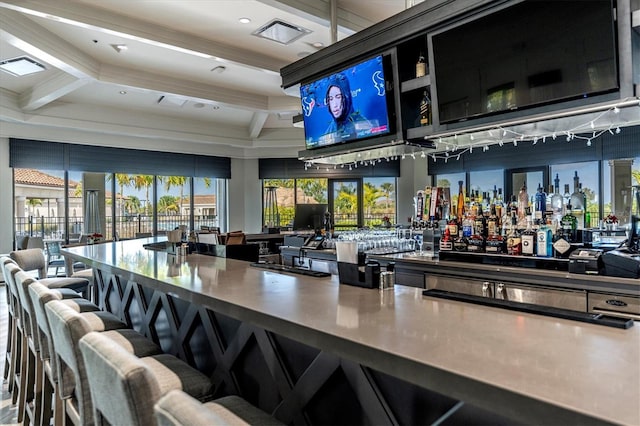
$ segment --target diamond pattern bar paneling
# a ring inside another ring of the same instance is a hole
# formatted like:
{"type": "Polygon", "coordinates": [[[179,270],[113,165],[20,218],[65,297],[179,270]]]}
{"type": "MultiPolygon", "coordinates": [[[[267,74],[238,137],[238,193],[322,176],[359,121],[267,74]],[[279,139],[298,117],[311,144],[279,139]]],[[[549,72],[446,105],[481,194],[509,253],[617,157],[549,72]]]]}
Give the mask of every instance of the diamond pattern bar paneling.
{"type": "MultiPolygon", "coordinates": [[[[113,274],[99,273],[97,277],[98,301],[100,306],[117,315],[135,329],[159,344],[165,352],[177,356],[209,376],[216,386],[216,397],[235,393],[287,424],[304,425],[309,424],[356,425],[432,424],[442,420],[449,424],[456,424],[456,412],[464,419],[473,418],[474,414],[482,411],[438,394],[370,369],[354,362],[265,330],[255,326],[173,297],[113,274]]],[[[500,424],[500,419],[491,415],[492,424],[500,424]]]]}

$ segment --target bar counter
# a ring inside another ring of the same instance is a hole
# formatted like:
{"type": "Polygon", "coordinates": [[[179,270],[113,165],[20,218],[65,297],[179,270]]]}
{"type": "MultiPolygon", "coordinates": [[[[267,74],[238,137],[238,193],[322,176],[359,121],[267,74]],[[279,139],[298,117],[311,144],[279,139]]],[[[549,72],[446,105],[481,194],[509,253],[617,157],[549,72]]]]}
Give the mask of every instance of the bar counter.
{"type": "MultiPolygon", "coordinates": [[[[317,278],[258,269],[243,261],[191,254],[181,262],[164,252],[143,249],[142,244],[157,241],[150,238],[62,249],[65,255],[92,266],[100,291],[100,305],[124,318],[135,328],[160,342],[165,351],[176,353],[222,383],[232,369],[224,358],[233,344],[218,352],[213,344],[204,354],[216,359],[213,366],[184,350],[184,342],[214,338],[212,328],[195,338],[194,324],[206,323],[204,310],[232,318],[282,340],[276,347],[288,346],[282,342],[297,342],[320,352],[303,373],[288,374],[284,385],[279,378],[279,367],[267,366],[279,395],[270,400],[259,388],[248,392],[246,382],[236,378],[236,389],[227,384],[226,391],[236,391],[285,422],[297,424],[327,422],[330,418],[304,414],[303,402],[314,398],[331,401],[330,397],[309,396],[309,385],[301,391],[302,382],[313,380],[315,364],[322,364],[322,354],[337,358],[361,406],[359,417],[347,417],[347,421],[367,423],[428,423],[454,412],[447,404],[436,417],[408,417],[402,410],[419,411],[415,400],[393,401],[393,393],[360,383],[359,377],[380,375],[414,387],[421,388],[474,408],[501,419],[532,424],[640,424],[640,326],[625,330],[424,297],[421,289],[398,285],[391,292],[340,285],[336,276],[317,278]],[[147,323],[165,315],[170,318],[164,330],[147,323]],[[166,313],[168,305],[179,306],[183,301],[191,307],[166,313]],[[188,324],[187,318],[199,316],[200,320],[188,324]],[[162,342],[165,335],[180,342],[162,342]],[[355,377],[365,369],[370,373],[355,377]]],[[[269,352],[260,337],[255,337],[262,352],[269,352]]],[[[340,411],[326,403],[325,411],[340,411]]],[[[274,357],[281,362],[287,356],[274,357]]]]}

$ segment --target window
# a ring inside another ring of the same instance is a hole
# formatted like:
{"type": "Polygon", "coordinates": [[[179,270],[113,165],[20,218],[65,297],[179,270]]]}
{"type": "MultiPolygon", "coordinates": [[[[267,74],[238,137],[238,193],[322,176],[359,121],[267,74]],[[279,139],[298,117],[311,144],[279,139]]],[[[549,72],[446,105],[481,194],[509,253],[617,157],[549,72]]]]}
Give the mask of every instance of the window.
{"type": "Polygon", "coordinates": [[[555,180],[556,176],[560,179],[560,192],[565,198],[565,206],[568,200],[566,188],[568,184],[568,195],[579,189],[576,185],[581,186],[587,200],[585,213],[589,213],[589,223],[585,223],[585,227],[589,227],[598,226],[600,217],[600,199],[599,164],[596,160],[591,162],[574,163],[551,166],[551,181],[555,180]]]}
{"type": "Polygon", "coordinates": [[[379,178],[356,178],[342,179],[312,178],[288,179],[263,179],[263,226],[267,226],[267,220],[271,224],[272,212],[267,206],[268,192],[272,191],[276,193],[277,209],[280,227],[292,227],[296,204],[329,204],[336,228],[343,229],[354,229],[361,226],[375,227],[383,225],[386,216],[392,224],[396,222],[396,183],[394,177],[381,177],[379,178]],[[333,190],[329,191],[330,183],[333,190]],[[362,188],[360,194],[358,188],[362,188]]]}
{"type": "Polygon", "coordinates": [[[474,191],[482,197],[486,192],[490,200],[498,196],[504,201],[503,187],[504,189],[504,170],[487,170],[489,171],[473,172],[469,172],[470,190],[474,191]],[[494,197],[494,191],[496,192],[494,197]]]}
{"type": "Polygon", "coordinates": [[[295,187],[295,179],[263,179],[263,226],[267,225],[266,220],[269,216],[266,211],[267,207],[265,204],[266,196],[269,187],[276,188],[270,191],[275,191],[275,198],[277,203],[276,216],[273,224],[268,226],[279,227],[291,227],[293,223],[296,200],[294,189],[295,187]]]}
{"type": "Polygon", "coordinates": [[[640,212],[638,204],[638,192],[640,189],[640,156],[632,159],[605,161],[602,163],[603,185],[603,210],[602,219],[610,214],[615,215],[619,220],[622,225],[630,221],[630,215],[640,216],[640,212]],[[616,183],[614,174],[617,174],[618,180],[616,183]],[[612,189],[612,182],[614,182],[616,189],[612,189]],[[630,166],[630,179],[627,178],[629,170],[630,166]],[[618,198],[614,200],[614,193],[618,198]]]}
{"type": "Polygon", "coordinates": [[[364,225],[370,227],[381,226],[385,225],[385,222],[390,222],[392,225],[396,223],[396,185],[395,178],[363,178],[364,192],[364,225]],[[386,217],[389,221],[384,221],[386,217]]]}

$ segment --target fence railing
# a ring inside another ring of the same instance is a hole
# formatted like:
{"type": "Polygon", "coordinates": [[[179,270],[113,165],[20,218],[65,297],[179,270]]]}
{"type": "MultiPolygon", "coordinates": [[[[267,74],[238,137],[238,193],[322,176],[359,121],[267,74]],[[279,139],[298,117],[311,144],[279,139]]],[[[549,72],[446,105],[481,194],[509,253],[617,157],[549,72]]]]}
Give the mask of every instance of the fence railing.
{"type": "MultiPolygon", "coordinates": [[[[31,236],[39,236],[45,239],[64,239],[67,227],[63,217],[35,217],[31,216],[26,218],[16,218],[14,223],[16,236],[26,235],[31,236]]],[[[153,217],[149,215],[126,215],[124,216],[116,216],[116,224],[115,229],[119,239],[135,238],[137,233],[154,233],[153,226],[153,217]]],[[[165,232],[176,228],[181,225],[190,225],[190,215],[158,215],[157,233],[165,232]]],[[[194,223],[195,229],[199,229],[203,226],[217,227],[219,222],[215,216],[199,215],[194,217],[194,223]]],[[[84,224],[82,218],[73,218],[69,224],[69,234],[84,234],[84,224]]],[[[114,228],[111,218],[109,216],[101,233],[108,239],[114,238],[114,228]]]]}

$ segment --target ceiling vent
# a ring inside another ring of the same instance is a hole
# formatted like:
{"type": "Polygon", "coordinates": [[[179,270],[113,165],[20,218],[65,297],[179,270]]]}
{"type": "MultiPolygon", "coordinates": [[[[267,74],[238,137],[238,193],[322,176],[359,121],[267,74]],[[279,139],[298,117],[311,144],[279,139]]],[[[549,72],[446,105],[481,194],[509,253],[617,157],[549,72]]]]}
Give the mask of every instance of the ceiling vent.
{"type": "Polygon", "coordinates": [[[23,76],[47,70],[45,66],[31,58],[26,56],[22,56],[14,58],[0,61],[0,69],[6,72],[15,76],[23,76]]]}
{"type": "Polygon", "coordinates": [[[271,40],[283,44],[287,45],[300,38],[312,32],[310,30],[290,24],[281,20],[276,19],[264,25],[251,34],[253,35],[271,40]]]}
{"type": "Polygon", "coordinates": [[[159,105],[167,107],[174,107],[181,108],[187,101],[185,98],[167,95],[164,95],[160,96],[157,102],[159,105]]]}

